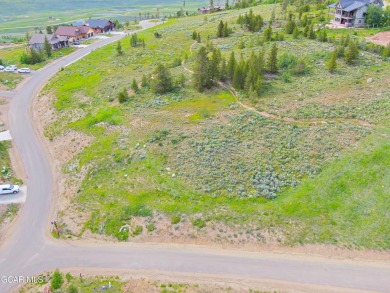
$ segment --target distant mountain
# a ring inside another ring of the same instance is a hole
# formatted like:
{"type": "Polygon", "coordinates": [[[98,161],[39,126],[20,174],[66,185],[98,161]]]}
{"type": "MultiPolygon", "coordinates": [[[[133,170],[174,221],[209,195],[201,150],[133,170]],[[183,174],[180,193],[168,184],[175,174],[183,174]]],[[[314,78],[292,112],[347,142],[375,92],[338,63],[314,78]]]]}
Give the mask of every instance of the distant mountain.
{"type": "MultiPolygon", "coordinates": [[[[0,0],[0,10],[3,15],[28,14],[36,12],[65,10],[69,11],[82,9],[97,8],[109,8],[121,7],[134,8],[138,6],[175,4],[181,5],[184,1],[176,0],[51,0],[49,1],[45,0],[0,0]]],[[[202,4],[207,3],[207,1],[195,0],[190,0],[185,3],[197,3],[202,4]]]]}

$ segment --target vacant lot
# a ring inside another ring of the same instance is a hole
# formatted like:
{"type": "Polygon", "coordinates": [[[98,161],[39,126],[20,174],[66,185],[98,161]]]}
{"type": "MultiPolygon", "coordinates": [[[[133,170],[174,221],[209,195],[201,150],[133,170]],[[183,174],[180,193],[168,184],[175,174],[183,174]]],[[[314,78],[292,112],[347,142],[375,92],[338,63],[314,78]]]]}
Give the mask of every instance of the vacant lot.
{"type": "MultiPolygon", "coordinates": [[[[236,23],[237,16],[249,9],[174,20],[138,35],[145,39],[146,47],[131,48],[129,37],[122,41],[123,55],[118,56],[114,44],[92,53],[79,63],[71,65],[57,75],[42,92],[37,104],[47,138],[62,168],[67,186],[62,192],[63,209],[60,215],[64,231],[72,235],[82,237],[115,237],[121,240],[133,239],[192,241],[215,241],[225,243],[328,243],[351,247],[390,248],[388,202],[385,197],[389,189],[389,137],[390,91],[385,85],[390,82],[388,74],[390,65],[378,55],[365,51],[354,66],[347,65],[340,59],[335,73],[329,73],[324,66],[335,46],[330,43],[288,36],[282,41],[276,41],[280,55],[287,52],[306,61],[307,74],[285,78],[281,74],[265,76],[265,92],[257,99],[248,99],[244,91],[236,98],[227,90],[216,87],[203,93],[196,92],[191,85],[191,75],[180,66],[180,61],[186,59],[187,66],[194,68],[194,54],[190,54],[191,37],[194,30],[200,33],[203,41],[193,47],[195,51],[202,45],[218,47],[226,58],[233,50],[238,58],[248,58],[252,52],[266,51],[266,56],[273,42],[263,42],[261,34],[243,31],[236,23]],[[168,64],[175,79],[184,74],[186,85],[167,95],[155,95],[146,87],[135,93],[129,89],[133,79],[140,83],[142,74],[149,77],[158,63],[168,64]],[[227,21],[234,33],[228,38],[216,38],[216,28],[220,20],[227,21]],[[129,103],[119,105],[117,95],[125,87],[131,96],[129,103]],[[236,99],[257,110],[258,112],[240,107],[236,99]],[[47,102],[53,106],[51,112],[44,109],[47,102]],[[163,37],[155,39],[155,31],[163,37]]],[[[279,16],[279,6],[265,5],[254,8],[267,22],[274,9],[279,16]]],[[[281,31],[280,24],[275,23],[275,31],[281,31]]]]}

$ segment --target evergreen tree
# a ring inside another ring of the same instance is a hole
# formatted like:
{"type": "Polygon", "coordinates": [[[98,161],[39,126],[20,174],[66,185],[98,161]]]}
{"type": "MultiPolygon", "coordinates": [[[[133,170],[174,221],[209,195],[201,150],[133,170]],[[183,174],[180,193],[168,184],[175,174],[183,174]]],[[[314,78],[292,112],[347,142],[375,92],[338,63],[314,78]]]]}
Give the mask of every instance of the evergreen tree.
{"type": "Polygon", "coordinates": [[[52,277],[50,281],[51,288],[53,291],[61,288],[64,282],[62,274],[58,271],[60,270],[55,270],[52,277]]]}
{"type": "Polygon", "coordinates": [[[316,36],[313,28],[313,25],[310,25],[309,28],[307,37],[310,39],[315,39],[316,36]]]}
{"type": "Polygon", "coordinates": [[[218,26],[217,37],[221,38],[222,36],[223,38],[224,24],[222,20],[221,20],[218,26]]]}
{"type": "Polygon", "coordinates": [[[118,41],[116,49],[118,55],[122,55],[123,53],[121,45],[121,43],[122,42],[118,41]]]}
{"type": "Polygon", "coordinates": [[[229,30],[227,22],[226,21],[223,27],[223,33],[222,31],[223,37],[228,37],[230,32],[230,30],[229,30]]]}
{"type": "Polygon", "coordinates": [[[278,69],[277,66],[277,48],[275,43],[274,43],[271,48],[271,50],[269,54],[267,65],[267,70],[271,73],[276,73],[278,69]]]}
{"type": "Polygon", "coordinates": [[[264,28],[263,36],[265,41],[270,41],[272,36],[272,30],[271,26],[268,26],[265,30],[264,28]]]}
{"type": "Polygon", "coordinates": [[[210,62],[206,48],[202,46],[198,51],[196,55],[195,63],[195,67],[194,71],[193,76],[194,87],[200,92],[202,92],[205,88],[209,88],[213,85],[212,76],[210,68],[211,68],[210,62]]]}
{"type": "Polygon", "coordinates": [[[229,0],[226,0],[225,3],[225,9],[228,9],[226,10],[230,9],[229,4],[229,0]]]}
{"type": "Polygon", "coordinates": [[[227,80],[228,76],[228,72],[226,60],[223,58],[221,62],[221,66],[220,81],[225,82],[227,80]]]}
{"type": "Polygon", "coordinates": [[[382,53],[382,57],[385,58],[390,57],[390,43],[388,43],[386,47],[383,49],[382,53]]]}
{"type": "Polygon", "coordinates": [[[245,85],[246,78],[245,61],[241,60],[240,61],[240,62],[235,68],[232,82],[233,86],[234,87],[238,89],[244,89],[245,85]]]}
{"type": "Polygon", "coordinates": [[[118,99],[119,103],[125,103],[129,100],[129,96],[126,88],[124,88],[123,91],[120,92],[118,96],[118,99]]]}
{"type": "Polygon", "coordinates": [[[295,26],[293,33],[293,37],[294,39],[298,39],[300,34],[300,32],[297,26],[295,26]]]}
{"type": "Polygon", "coordinates": [[[285,27],[285,30],[287,34],[291,34],[295,31],[294,30],[296,27],[295,21],[292,18],[288,20],[285,27]]]}
{"type": "Polygon", "coordinates": [[[144,88],[149,87],[150,84],[148,76],[146,76],[145,73],[142,77],[141,82],[142,87],[144,88]]]}
{"type": "Polygon", "coordinates": [[[303,36],[307,38],[308,36],[310,27],[308,25],[304,27],[303,36]]]}
{"type": "Polygon", "coordinates": [[[131,88],[134,92],[138,92],[139,90],[138,84],[136,80],[137,79],[133,79],[131,86],[131,88]]]}
{"type": "Polygon", "coordinates": [[[199,34],[195,31],[193,31],[192,35],[192,39],[195,40],[197,40],[197,35],[199,34]]]}
{"type": "Polygon", "coordinates": [[[235,56],[233,51],[232,51],[228,62],[227,69],[227,75],[230,80],[234,79],[233,78],[234,73],[236,65],[236,61],[235,56]]]}
{"type": "Polygon", "coordinates": [[[355,41],[349,41],[349,44],[345,51],[345,60],[348,65],[352,64],[357,60],[359,52],[358,49],[357,45],[355,41]]]}
{"type": "Polygon", "coordinates": [[[220,77],[221,72],[220,65],[222,59],[221,52],[218,48],[214,48],[212,54],[210,62],[210,77],[213,82],[217,79],[221,78],[220,77]]]}
{"type": "Polygon", "coordinates": [[[47,26],[46,29],[47,34],[53,34],[53,31],[51,26],[47,26]]]}
{"type": "Polygon", "coordinates": [[[44,44],[44,50],[47,57],[51,57],[52,53],[52,47],[48,40],[46,36],[45,35],[44,44]]]}
{"type": "Polygon", "coordinates": [[[131,47],[136,47],[138,44],[138,37],[136,33],[135,33],[131,35],[130,43],[131,47]]]}
{"type": "Polygon", "coordinates": [[[334,73],[337,67],[337,49],[335,49],[332,54],[331,57],[326,64],[326,68],[327,68],[329,72],[334,73]]]}
{"type": "Polygon", "coordinates": [[[199,32],[197,35],[197,43],[201,43],[201,36],[199,32]]]}
{"type": "Polygon", "coordinates": [[[173,83],[171,75],[169,71],[163,64],[159,64],[155,70],[153,74],[154,79],[153,77],[151,84],[151,86],[154,92],[158,94],[163,94],[168,92],[172,90],[173,88],[173,83]]]}

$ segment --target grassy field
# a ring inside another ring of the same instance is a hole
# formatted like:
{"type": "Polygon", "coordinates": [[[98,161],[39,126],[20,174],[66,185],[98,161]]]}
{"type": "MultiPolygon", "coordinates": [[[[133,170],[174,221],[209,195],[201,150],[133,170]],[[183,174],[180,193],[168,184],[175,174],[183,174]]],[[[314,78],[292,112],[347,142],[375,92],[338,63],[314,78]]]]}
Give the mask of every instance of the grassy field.
{"type": "Polygon", "coordinates": [[[173,1],[167,0],[156,3],[153,1],[131,1],[131,4],[126,1],[103,1],[83,2],[75,6],[73,2],[63,1],[51,1],[49,6],[45,1],[7,1],[1,2],[0,7],[3,12],[0,18],[0,43],[6,43],[23,39],[26,32],[32,33],[40,30],[45,31],[45,26],[52,25],[69,24],[80,19],[99,18],[108,18],[112,20],[127,21],[131,22],[140,17],[144,18],[157,15],[157,8],[161,17],[168,17],[177,13],[182,7],[184,11],[191,13],[196,12],[197,8],[204,5],[206,1],[202,2],[196,1],[186,1],[185,8],[182,1],[173,1]]]}
{"type": "MultiPolygon", "coordinates": [[[[62,167],[71,185],[82,180],[71,204],[86,219],[78,223],[84,227],[81,233],[66,231],[81,236],[86,229],[98,234],[111,235],[123,240],[152,232],[148,225],[158,225],[162,214],[190,224],[196,230],[213,232],[219,222],[229,227],[214,231],[215,240],[225,242],[244,241],[266,242],[270,232],[278,242],[293,245],[303,243],[330,243],[342,246],[386,249],[390,248],[388,207],[389,175],[389,138],[390,90],[382,85],[388,84],[390,64],[376,54],[365,52],[354,67],[339,61],[336,74],[329,73],[324,66],[333,49],[332,44],[302,38],[295,40],[289,35],[277,43],[280,55],[287,52],[305,60],[309,71],[303,76],[292,76],[286,83],[281,74],[266,76],[266,91],[259,99],[247,99],[245,92],[239,93],[239,100],[257,109],[278,115],[279,119],[268,118],[240,107],[230,92],[218,87],[200,94],[191,87],[191,76],[175,60],[187,58],[187,65],[192,69],[194,57],[189,51],[193,29],[201,34],[204,45],[207,41],[220,48],[226,58],[233,50],[238,57],[246,58],[252,51],[269,50],[271,43],[262,41],[261,35],[243,31],[234,21],[247,9],[173,20],[139,35],[146,40],[146,48],[130,48],[129,38],[122,40],[123,56],[117,56],[114,44],[92,53],[81,62],[71,65],[61,72],[47,85],[42,94],[54,96],[57,119],[46,128],[45,135],[52,140],[60,140],[70,130],[92,137],[90,144],[62,167]],[[170,65],[172,74],[177,78],[183,73],[187,78],[186,86],[166,95],[155,95],[146,88],[137,93],[130,92],[131,98],[127,104],[118,104],[116,97],[123,88],[129,89],[134,77],[138,82],[143,74],[149,76],[159,62],[170,65]],[[216,38],[216,27],[220,20],[228,21],[234,32],[230,38],[216,38]],[[149,224],[134,226],[132,231],[120,229],[136,218],[145,218],[149,224]],[[162,38],[154,38],[154,32],[162,33],[162,38]]],[[[253,8],[267,21],[274,8],[279,15],[279,5],[264,5],[253,8]]],[[[183,231],[183,235],[191,237],[192,233],[183,231]]]]}

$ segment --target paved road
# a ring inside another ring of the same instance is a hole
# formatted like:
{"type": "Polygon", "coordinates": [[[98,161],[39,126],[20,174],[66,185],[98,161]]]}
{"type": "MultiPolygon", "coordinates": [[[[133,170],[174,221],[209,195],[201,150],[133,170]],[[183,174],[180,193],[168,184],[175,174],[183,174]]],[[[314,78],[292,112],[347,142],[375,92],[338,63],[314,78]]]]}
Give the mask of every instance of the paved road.
{"type": "Polygon", "coordinates": [[[185,246],[164,247],[143,244],[137,245],[82,245],[75,242],[53,241],[44,236],[49,222],[50,203],[53,195],[52,184],[53,180],[50,166],[32,125],[30,110],[32,100],[44,83],[61,68],[84,56],[93,50],[106,44],[121,39],[123,35],[117,35],[110,39],[102,41],[80,50],[38,71],[18,89],[10,105],[9,121],[11,133],[24,165],[27,175],[28,196],[12,235],[0,249],[0,292],[7,292],[16,285],[3,282],[2,276],[26,276],[57,268],[83,267],[90,268],[140,269],[157,271],[231,275],[239,278],[244,277],[279,280],[302,283],[390,292],[390,267],[351,264],[343,262],[315,261],[298,258],[288,258],[280,256],[271,256],[258,253],[241,253],[237,251],[225,253],[199,248],[189,248],[185,246]]]}

